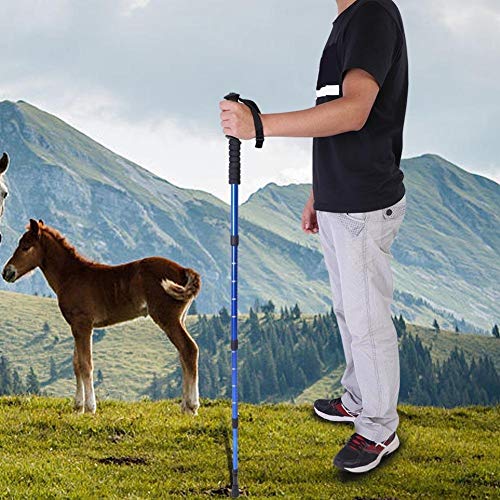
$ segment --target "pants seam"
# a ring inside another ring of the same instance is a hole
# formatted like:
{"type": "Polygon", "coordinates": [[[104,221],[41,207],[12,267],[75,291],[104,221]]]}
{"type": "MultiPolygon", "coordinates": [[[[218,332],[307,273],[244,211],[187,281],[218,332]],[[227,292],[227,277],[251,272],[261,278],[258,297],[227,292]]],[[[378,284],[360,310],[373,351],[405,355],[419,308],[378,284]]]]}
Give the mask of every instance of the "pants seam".
{"type": "Polygon", "coordinates": [[[362,255],[365,292],[368,325],[368,333],[372,350],[372,353],[375,370],[376,379],[378,396],[378,405],[376,414],[379,415],[380,413],[382,401],[381,400],[381,388],[379,370],[377,360],[375,342],[373,333],[370,303],[370,297],[368,283],[369,285],[368,274],[367,252],[368,234],[368,225],[367,223],[363,235],[363,246],[362,255]]]}

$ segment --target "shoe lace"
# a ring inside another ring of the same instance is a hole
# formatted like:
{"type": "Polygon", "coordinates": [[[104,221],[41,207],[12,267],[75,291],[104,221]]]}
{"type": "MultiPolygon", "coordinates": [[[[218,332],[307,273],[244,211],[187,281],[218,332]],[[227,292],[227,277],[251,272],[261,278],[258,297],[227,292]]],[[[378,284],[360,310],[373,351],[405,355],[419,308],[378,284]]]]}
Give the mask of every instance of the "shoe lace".
{"type": "Polygon", "coordinates": [[[365,438],[359,434],[356,433],[352,435],[347,444],[351,449],[356,450],[356,451],[361,450],[367,446],[370,442],[365,438]]]}

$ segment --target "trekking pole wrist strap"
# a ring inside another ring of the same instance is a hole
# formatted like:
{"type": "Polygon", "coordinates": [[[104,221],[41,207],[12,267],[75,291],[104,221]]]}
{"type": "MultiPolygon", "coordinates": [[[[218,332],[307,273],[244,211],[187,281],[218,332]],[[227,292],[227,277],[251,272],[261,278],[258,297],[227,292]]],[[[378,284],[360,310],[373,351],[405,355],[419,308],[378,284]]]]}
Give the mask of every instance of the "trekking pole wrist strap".
{"type": "Polygon", "coordinates": [[[260,109],[254,101],[248,99],[244,99],[240,98],[240,101],[247,106],[250,110],[252,114],[255,128],[256,138],[255,136],[256,141],[255,148],[262,148],[264,143],[264,134],[263,123],[260,114],[260,109]]]}
{"type": "Polygon", "coordinates": [[[256,140],[255,147],[259,149],[263,147],[265,137],[264,136],[264,132],[263,123],[260,115],[261,113],[259,108],[255,102],[251,100],[241,98],[239,94],[232,93],[224,98],[231,100],[235,102],[240,102],[246,105],[251,111],[254,123],[255,131],[255,138],[256,140]]]}

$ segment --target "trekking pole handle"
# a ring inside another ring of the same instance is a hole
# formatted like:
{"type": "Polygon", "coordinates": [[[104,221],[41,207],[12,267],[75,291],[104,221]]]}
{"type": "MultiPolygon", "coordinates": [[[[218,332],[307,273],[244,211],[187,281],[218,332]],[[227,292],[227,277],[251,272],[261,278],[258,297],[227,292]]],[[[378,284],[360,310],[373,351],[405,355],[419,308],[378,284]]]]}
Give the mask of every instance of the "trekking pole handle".
{"type": "MultiPolygon", "coordinates": [[[[229,184],[241,184],[241,164],[240,159],[241,141],[234,137],[230,136],[226,136],[229,140],[229,184]]],[[[226,98],[224,99],[235,102],[238,102],[240,96],[236,93],[230,93],[224,97],[226,98]]]]}

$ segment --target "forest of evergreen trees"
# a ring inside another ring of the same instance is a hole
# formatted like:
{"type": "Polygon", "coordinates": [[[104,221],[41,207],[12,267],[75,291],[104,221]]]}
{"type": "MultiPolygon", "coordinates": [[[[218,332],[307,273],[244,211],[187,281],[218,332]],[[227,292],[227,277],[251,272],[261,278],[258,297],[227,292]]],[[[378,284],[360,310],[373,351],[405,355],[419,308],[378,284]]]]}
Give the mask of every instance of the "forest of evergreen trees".
{"type": "Polygon", "coordinates": [[[32,394],[39,394],[41,393],[39,380],[35,372],[31,366],[24,381],[22,379],[19,373],[16,369],[12,368],[6,356],[2,355],[0,358],[0,396],[7,395],[32,394]]]}
{"type": "MultiPolygon", "coordinates": [[[[343,350],[334,311],[316,315],[311,319],[304,319],[298,306],[283,309],[277,314],[271,302],[259,308],[259,316],[253,308],[240,328],[240,396],[243,401],[254,403],[284,401],[291,401],[316,381],[343,363],[343,350]]],[[[500,378],[491,359],[485,356],[468,363],[461,350],[455,349],[444,363],[440,364],[432,361],[429,349],[424,346],[418,336],[407,333],[403,317],[394,318],[400,345],[401,379],[400,401],[417,405],[429,405],[450,407],[474,404],[491,405],[500,403],[500,378]]],[[[200,348],[200,392],[203,397],[213,398],[230,397],[230,362],[229,339],[230,317],[226,309],[222,309],[218,315],[200,317],[191,330],[200,348]]],[[[145,393],[153,399],[179,397],[181,392],[181,373],[179,368],[165,380],[156,375],[145,393]]]]}

